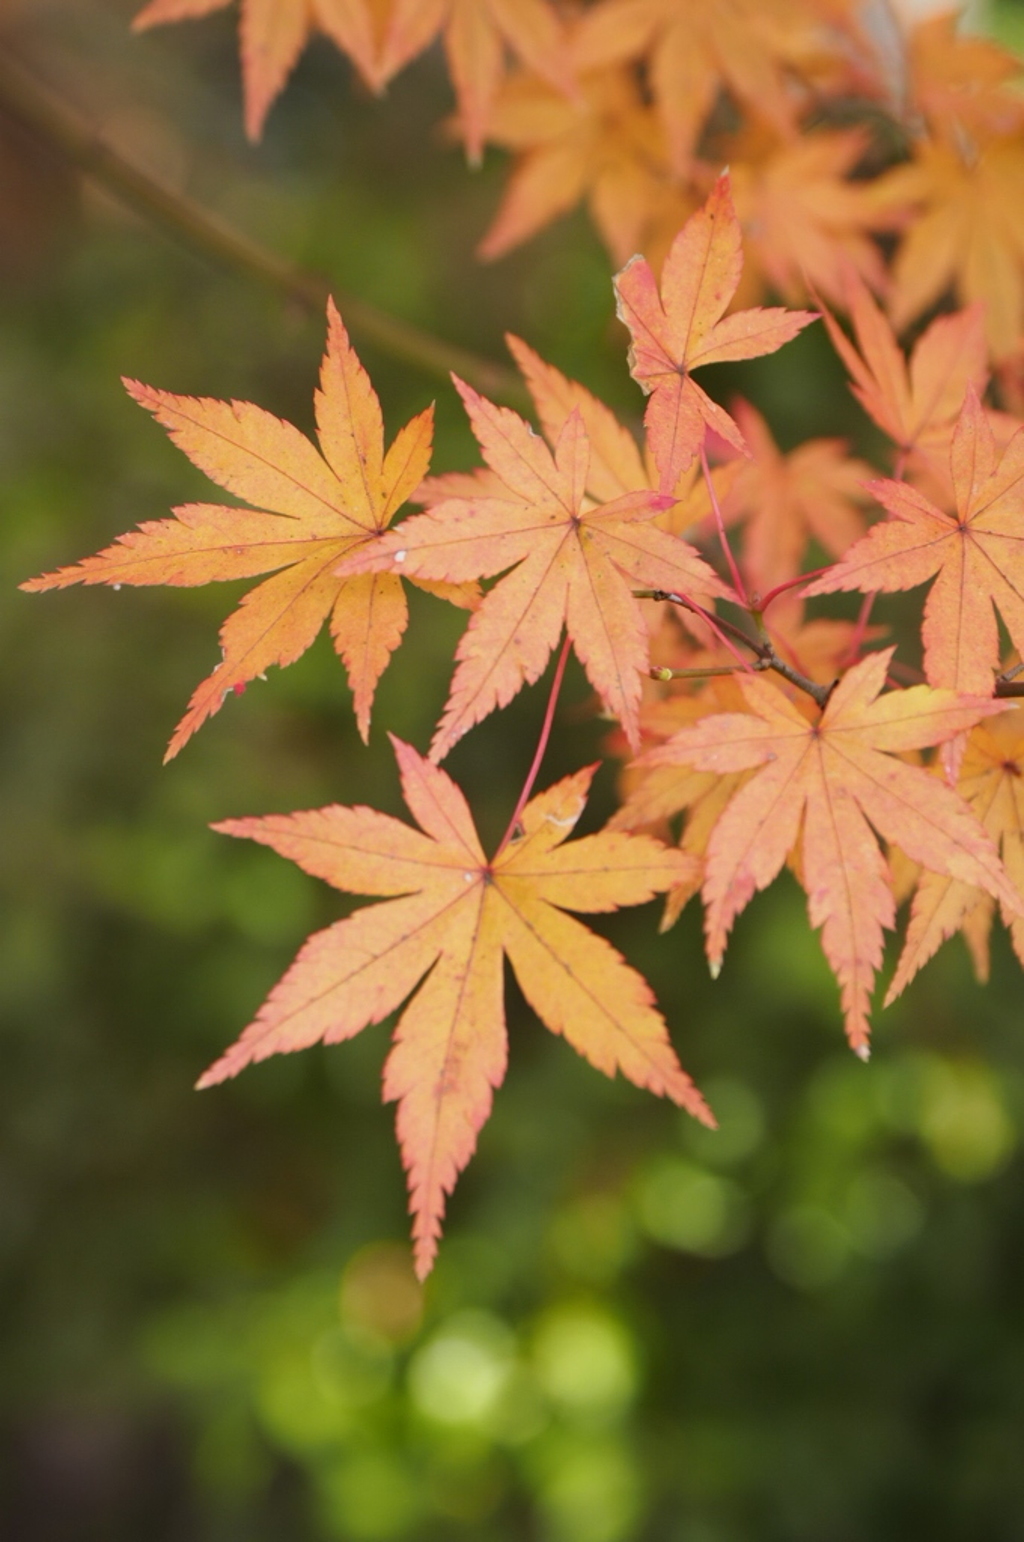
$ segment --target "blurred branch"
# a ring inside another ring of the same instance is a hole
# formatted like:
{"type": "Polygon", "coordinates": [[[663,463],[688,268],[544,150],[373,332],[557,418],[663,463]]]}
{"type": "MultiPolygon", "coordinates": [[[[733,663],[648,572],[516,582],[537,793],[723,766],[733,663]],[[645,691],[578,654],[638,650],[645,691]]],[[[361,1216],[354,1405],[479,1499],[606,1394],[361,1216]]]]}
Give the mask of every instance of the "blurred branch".
{"type": "MultiPolygon", "coordinates": [[[[0,49],[0,107],[135,212],[206,259],[265,284],[320,317],[332,288],[322,275],[302,269],[254,241],[208,209],[150,175],[123,156],[19,62],[0,49]]],[[[451,369],[486,393],[523,406],[528,399],[519,378],[509,369],[455,346],[356,297],[334,290],[336,302],[351,330],[399,360],[446,380],[451,369]]]]}

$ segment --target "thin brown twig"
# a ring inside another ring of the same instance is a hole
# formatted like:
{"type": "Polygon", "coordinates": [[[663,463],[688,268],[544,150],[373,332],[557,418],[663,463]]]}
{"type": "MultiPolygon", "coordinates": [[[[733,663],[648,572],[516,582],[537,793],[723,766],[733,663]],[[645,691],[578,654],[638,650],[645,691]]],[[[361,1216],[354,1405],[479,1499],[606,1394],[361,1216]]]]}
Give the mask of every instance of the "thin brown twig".
{"type": "Polygon", "coordinates": [[[742,672],[761,671],[769,667],[766,661],[756,660],[751,663],[728,665],[674,669],[666,666],[652,666],[649,673],[651,679],[664,683],[676,679],[703,679],[731,675],[742,672]]]}
{"type": "MultiPolygon", "coordinates": [[[[810,696],[821,709],[825,708],[837,681],[827,686],[820,685],[794,668],[778,655],[767,632],[763,632],[760,640],[751,637],[739,628],[719,617],[712,619],[703,609],[687,597],[666,591],[641,591],[639,596],[676,604],[699,615],[713,626],[724,627],[748,647],[755,656],[756,662],[742,661],[747,670],[772,670],[810,696]]],[[[1024,682],[1018,693],[1024,695],[1024,682]]],[[[730,651],[736,651],[730,643],[730,651]]]]}
{"type": "Polygon", "coordinates": [[[703,620],[726,648],[738,661],[740,667],[749,671],[753,666],[738,651],[729,634],[736,637],[745,644],[749,644],[749,639],[743,631],[731,623],[707,610],[688,597],[671,594],[661,591],[653,591],[650,597],[660,601],[668,600],[681,606],[703,620]]]}
{"type": "MultiPolygon", "coordinates": [[[[324,276],[300,267],[259,244],[208,209],[140,168],[107,142],[85,118],[71,108],[6,51],[0,49],[0,106],[67,160],[156,227],[208,260],[265,284],[307,310],[321,316],[332,288],[324,276]]],[[[333,294],[350,329],[392,356],[433,376],[445,378],[454,370],[484,392],[521,407],[529,404],[525,389],[513,371],[452,344],[335,287],[333,294]]]]}

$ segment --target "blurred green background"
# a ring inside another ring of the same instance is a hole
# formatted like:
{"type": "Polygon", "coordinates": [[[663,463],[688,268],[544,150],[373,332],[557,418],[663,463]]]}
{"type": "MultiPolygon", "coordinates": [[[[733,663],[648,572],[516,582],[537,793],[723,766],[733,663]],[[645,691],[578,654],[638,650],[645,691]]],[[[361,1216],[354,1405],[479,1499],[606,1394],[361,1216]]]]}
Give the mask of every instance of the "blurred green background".
{"type": "MultiPolygon", "coordinates": [[[[20,1542],[430,1542],[863,1542],[1024,1538],[1024,1070],[1020,972],[1000,934],[989,989],[977,989],[957,939],[877,1024],[875,1058],[865,1067],[844,1049],[834,988],[789,877],[749,908],[714,987],[702,959],[696,906],[661,940],[654,905],[603,928],[652,979],[683,1061],[719,1111],[715,1137],[636,1089],[602,1079],[541,1027],[510,990],[511,1071],[452,1204],[437,1271],[420,1293],[409,1271],[403,1178],[379,1084],[387,1030],[248,1070],[237,1083],[197,1096],[194,1078],[244,1026],[307,932],[344,912],[345,900],[268,852],[211,834],[211,819],[361,800],[402,813],[384,725],[424,748],[443,701],[460,614],[419,596],[407,645],[383,680],[370,750],[358,743],[342,672],[327,643],[226,707],[166,770],[161,753],[191,689],[216,659],[216,627],[241,590],[18,595],[14,586],[210,489],[118,385],[122,373],[180,392],[250,398],[308,429],[323,326],[273,294],[172,244],[0,114],[0,427],[3,732],[0,851],[7,907],[0,944],[3,1073],[0,1148],[0,1534],[20,1542]]],[[[490,270],[470,255],[501,187],[500,159],[471,175],[435,129],[449,104],[438,57],[419,62],[376,103],[323,40],[310,47],[256,150],[241,135],[234,21],[226,16],[130,38],[131,0],[27,0],[4,8],[4,42],[140,164],[345,290],[497,360],[509,327],[636,420],[641,402],[626,374],[604,253],[580,216],[490,270]]],[[[782,440],[863,429],[823,339],[809,333],[777,359],[732,376],[767,413],[782,440]]],[[[544,684],[467,737],[450,759],[492,843],[501,833],[534,749],[544,684]]],[[[473,464],[473,448],[451,387],[396,362],[356,335],[392,431],[436,396],[439,470],[473,464]]],[[[542,783],[597,756],[602,740],[579,672],[571,674],[542,783]]],[[[613,770],[603,769],[589,821],[594,828],[613,807],[613,770]]]]}

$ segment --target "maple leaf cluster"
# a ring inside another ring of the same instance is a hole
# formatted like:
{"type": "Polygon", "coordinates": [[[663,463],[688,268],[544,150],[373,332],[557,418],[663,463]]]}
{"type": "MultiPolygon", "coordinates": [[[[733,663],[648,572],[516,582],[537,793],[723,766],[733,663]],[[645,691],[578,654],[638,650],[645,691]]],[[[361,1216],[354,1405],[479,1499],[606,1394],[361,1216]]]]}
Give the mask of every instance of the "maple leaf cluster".
{"type": "MultiPolygon", "coordinates": [[[[605,913],[665,894],[664,927],[701,894],[709,965],[717,975],[737,916],[787,865],[801,885],[837,984],[849,1044],[867,1057],[872,993],[900,901],[910,898],[906,939],[885,1001],[893,1000],[947,937],[961,930],[982,978],[997,907],[1024,962],[1024,664],[1024,441],[1017,367],[1024,321],[1024,226],[1008,189],[1024,144],[1016,61],[940,18],[887,45],[844,0],[734,0],[701,8],[685,0],[601,0],[568,18],[539,0],[242,0],[247,125],[254,136],[312,26],[328,32],[378,90],[442,29],[470,154],[491,138],[521,157],[484,250],[495,257],[584,195],[622,268],[613,281],[632,375],[647,399],[640,441],[586,388],[510,337],[541,430],[455,379],[484,463],[473,472],[430,474],[432,413],[419,414],[385,447],[381,406],[333,304],[315,409],[318,443],[251,403],[193,399],[126,382],[192,461],[242,504],[189,504],[122,536],[101,552],[22,586],[189,584],[262,576],[222,627],[222,661],[194,691],[167,758],[248,682],[300,657],[326,621],[351,685],[358,731],[367,740],[376,685],[407,629],[406,582],[470,613],[428,756],[393,739],[410,825],[363,806],[228,820],[217,829],[264,843],[342,891],[379,898],[311,938],[239,1040],[200,1080],[207,1087],[272,1054],[348,1038],[403,1006],[383,1077],[409,1178],[417,1271],[432,1267],[447,1197],[470,1157],[505,1069],[504,957],[537,1016],[595,1066],[671,1099],[708,1124],[714,1117],[678,1061],[648,985],[609,944],[566,912],[605,913]],[[884,467],[867,466],[838,439],[812,440],[785,452],[750,402],[720,403],[693,377],[703,366],[772,354],[821,317],[861,406],[890,446],[884,467]],[[502,842],[487,856],[464,797],[441,764],[455,744],[543,674],[558,655],[536,755],[502,842]],[[572,841],[595,767],[533,794],[572,649],[623,762],[620,807],[604,830],[572,841]],[[904,163],[867,177],[867,131],[828,128],[830,109],[854,96],[904,133],[904,163]],[[925,587],[918,667],[903,660],[871,613],[875,595],[925,587]],[[851,591],[863,596],[856,619],[840,619],[816,600],[851,591]],[[906,353],[896,332],[944,299],[906,353]],[[754,304],[765,286],[814,310],[754,304]],[[892,234],[890,264],[871,232],[892,234]]],[[[227,0],[151,0],[139,26],[213,11],[227,0]]]]}
{"type": "MultiPolygon", "coordinates": [[[[475,164],[489,142],[511,153],[514,166],[501,206],[479,246],[482,257],[498,258],[583,201],[615,263],[642,248],[657,270],[679,225],[702,202],[722,165],[729,165],[746,248],[746,298],[768,288],[799,304],[810,285],[837,306],[845,302],[844,272],[851,266],[885,302],[899,331],[953,290],[963,304],[986,301],[986,338],[993,357],[1017,380],[1024,327],[1024,109],[1020,61],[994,42],[962,32],[955,8],[903,28],[894,10],[841,0],[597,0],[565,8],[547,0],[239,0],[246,131],[256,140],[312,30],[327,34],[376,93],[440,37],[457,103],[453,128],[475,164]],[[894,254],[887,264],[874,236],[889,236],[894,254]]],[[[139,30],[225,9],[231,0],[150,0],[134,20],[139,30]]]]}

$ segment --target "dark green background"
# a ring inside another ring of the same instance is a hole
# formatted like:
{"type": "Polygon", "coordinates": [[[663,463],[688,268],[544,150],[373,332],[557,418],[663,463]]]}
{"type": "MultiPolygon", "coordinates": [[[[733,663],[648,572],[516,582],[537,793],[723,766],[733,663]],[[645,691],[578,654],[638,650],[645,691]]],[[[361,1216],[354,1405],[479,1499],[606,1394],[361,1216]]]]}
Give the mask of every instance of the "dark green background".
{"type": "MultiPolygon", "coordinates": [[[[404,1181],[378,1083],[388,1030],[247,1071],[236,1084],[197,1096],[194,1078],[242,1028],[309,930],[341,914],[348,902],[268,852],[211,834],[211,819],[359,800],[401,813],[385,725],[423,748],[442,704],[461,615],[418,597],[408,640],[382,684],[369,751],[357,740],[344,676],[325,638],[297,665],[230,703],[166,770],[160,756],[191,689],[216,661],[216,627],[241,591],[15,593],[20,579],[90,552],[133,524],[212,490],[118,385],[122,373],[177,391],[253,399],[308,429],[323,327],[253,283],[179,250],[0,117],[3,298],[0,308],[0,425],[3,735],[0,849],[7,904],[0,949],[2,1027],[0,1533],[20,1542],[414,1542],[453,1538],[566,1542],[968,1542],[1024,1538],[1024,1216],[1018,1148],[1024,1117],[1020,970],[998,934],[990,988],[977,989],[957,940],[877,1023],[875,1056],[865,1068],[844,1049],[835,990],[788,874],[741,919],[720,981],[708,980],[696,905],[660,940],[654,905],[601,925],[655,985],[681,1058],[717,1106],[723,1128],[714,1138],[647,1095],[599,1076],[541,1028],[510,987],[511,1070],[452,1205],[439,1261],[418,1313],[408,1270],[404,1181]]],[[[123,0],[53,0],[8,15],[8,41],[128,153],[273,248],[329,275],[336,285],[496,359],[509,327],[637,420],[640,405],[613,317],[607,260],[580,216],[490,270],[471,257],[502,184],[498,158],[472,176],[434,130],[449,101],[437,56],[418,63],[375,103],[323,41],[310,48],[257,150],[241,138],[233,21],[225,16],[131,39],[123,0]]],[[[863,431],[823,337],[812,335],[737,377],[788,444],[811,433],[863,431]]],[[[501,834],[532,754],[545,696],[542,685],[472,733],[449,759],[491,843],[501,834]]],[[[473,447],[451,387],[398,364],[357,337],[392,431],[436,395],[439,469],[473,464],[473,447]]],[[[596,757],[602,740],[579,672],[571,672],[542,782],[596,757]]],[[[593,828],[612,808],[613,772],[602,770],[589,819],[593,828]]]]}

